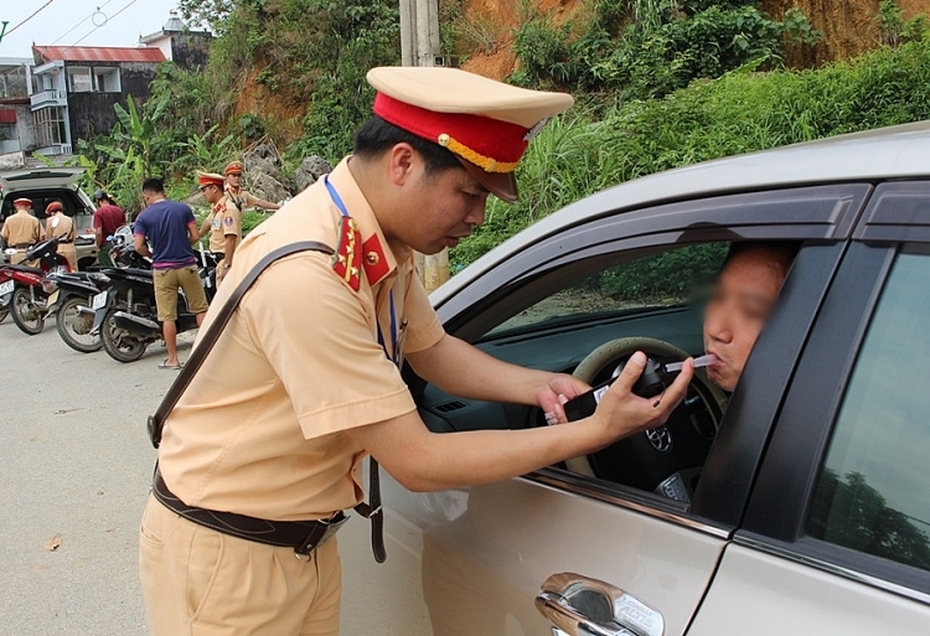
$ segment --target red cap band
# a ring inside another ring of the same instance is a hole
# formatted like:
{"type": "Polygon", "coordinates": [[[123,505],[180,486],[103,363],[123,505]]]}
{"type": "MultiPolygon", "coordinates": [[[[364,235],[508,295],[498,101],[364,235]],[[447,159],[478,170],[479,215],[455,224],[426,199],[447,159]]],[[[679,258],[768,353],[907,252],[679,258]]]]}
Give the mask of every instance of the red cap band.
{"type": "Polygon", "coordinates": [[[199,175],[199,186],[215,185],[219,187],[219,188],[223,188],[225,183],[225,179],[213,176],[207,175],[199,175]]]}
{"type": "Polygon", "coordinates": [[[407,104],[378,91],[374,103],[373,112],[390,123],[426,140],[442,145],[457,155],[491,173],[512,173],[529,144],[525,137],[529,130],[519,125],[478,115],[457,113],[442,113],[407,104]]]}

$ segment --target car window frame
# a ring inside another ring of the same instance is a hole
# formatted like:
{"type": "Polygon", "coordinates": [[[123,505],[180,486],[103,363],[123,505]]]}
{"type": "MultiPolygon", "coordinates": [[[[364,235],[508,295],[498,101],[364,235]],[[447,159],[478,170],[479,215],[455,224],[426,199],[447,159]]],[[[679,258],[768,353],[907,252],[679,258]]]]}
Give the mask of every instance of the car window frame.
{"type": "Polygon", "coordinates": [[[435,308],[447,331],[470,342],[484,334],[493,318],[482,319],[482,315],[494,314],[494,305],[514,288],[572,263],[615,253],[716,241],[784,239],[833,241],[847,238],[872,190],[872,183],[855,182],[779,188],[726,194],[627,209],[619,202],[616,208],[601,211],[577,223],[565,225],[557,231],[523,244],[519,235],[498,249],[511,252],[500,258],[497,264],[469,280],[467,284],[435,308]],[[750,218],[746,209],[753,209],[762,218],[750,218]],[[773,197],[780,200],[774,208],[769,205],[773,197]]]}
{"type": "MultiPolygon", "coordinates": [[[[769,339],[791,334],[798,353],[806,337],[804,326],[811,324],[824,289],[842,256],[844,239],[848,238],[872,191],[872,183],[852,182],[771,189],[720,195],[627,210],[610,210],[536,241],[475,278],[436,310],[449,333],[472,342],[486,330],[481,314],[494,314],[496,308],[516,286],[531,284],[578,262],[617,253],[634,254],[695,243],[740,240],[806,240],[783,294],[793,301],[775,311],[787,327],[769,339]],[[744,211],[750,207],[767,212],[754,218],[744,211]]],[[[700,487],[690,510],[676,502],[630,488],[549,468],[530,474],[526,478],[572,492],[717,533],[724,528],[727,533],[739,525],[766,439],[781,399],[780,393],[776,400],[763,403],[748,400],[726,420],[739,418],[733,427],[736,431],[717,452],[710,450],[715,462],[727,469],[714,471],[713,486],[700,487]],[[713,494],[727,499],[726,505],[712,505],[713,494]],[[743,460],[734,461],[734,452],[743,460]]],[[[787,381],[794,364],[780,365],[777,376],[787,381]]],[[[742,390],[739,386],[733,397],[737,401],[742,390]]],[[[750,373],[755,352],[746,371],[750,373]]],[[[787,347],[783,342],[780,351],[783,355],[787,347]]]]}
{"type": "Polygon", "coordinates": [[[738,541],[904,596],[926,602],[930,601],[930,572],[806,536],[805,532],[818,481],[849,384],[897,255],[916,246],[930,250],[930,180],[880,184],[853,233],[854,239],[819,314],[790,385],[748,505],[742,529],[735,535],[738,541]],[[919,217],[914,215],[913,203],[923,200],[924,213],[919,217]]]}

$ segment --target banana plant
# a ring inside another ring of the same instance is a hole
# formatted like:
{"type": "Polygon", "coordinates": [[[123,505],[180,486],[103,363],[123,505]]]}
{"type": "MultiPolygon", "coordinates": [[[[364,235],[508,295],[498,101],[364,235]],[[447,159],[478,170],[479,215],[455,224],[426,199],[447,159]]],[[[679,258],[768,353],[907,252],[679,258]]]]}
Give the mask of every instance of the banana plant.
{"type": "Polygon", "coordinates": [[[113,132],[117,146],[135,149],[142,161],[144,172],[148,172],[151,167],[153,155],[160,155],[172,144],[166,141],[166,136],[160,133],[159,124],[169,103],[170,95],[165,94],[156,103],[147,102],[141,111],[137,108],[131,95],[127,95],[127,103],[125,108],[119,103],[114,105],[119,125],[113,132]]]}

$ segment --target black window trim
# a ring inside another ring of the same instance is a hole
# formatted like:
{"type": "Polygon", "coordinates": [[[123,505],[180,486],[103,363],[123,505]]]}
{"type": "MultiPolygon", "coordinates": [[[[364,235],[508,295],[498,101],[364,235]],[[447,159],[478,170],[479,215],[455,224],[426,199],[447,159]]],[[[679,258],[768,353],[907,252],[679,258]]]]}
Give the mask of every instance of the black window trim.
{"type": "Polygon", "coordinates": [[[852,182],[787,188],[722,195],[616,212],[606,211],[601,215],[524,246],[503,263],[492,267],[440,305],[437,311],[448,332],[471,342],[486,331],[481,314],[494,314],[494,306],[512,288],[581,260],[623,251],[718,241],[779,239],[835,241],[848,238],[873,188],[871,183],[852,182]],[[745,211],[752,206],[763,206],[776,201],[779,214],[770,214],[763,220],[749,218],[745,211]],[[784,217],[785,209],[795,217],[784,217]],[[800,207],[805,202],[810,203],[806,210],[800,207]]]}
{"type": "Polygon", "coordinates": [[[786,388],[782,407],[754,488],[743,525],[747,531],[789,542],[798,539],[803,532],[804,520],[799,517],[807,506],[824,454],[837,410],[841,404],[844,387],[853,368],[859,347],[894,255],[894,249],[889,247],[870,247],[860,243],[852,243],[821,307],[794,374],[786,388]]]}
{"type": "Polygon", "coordinates": [[[749,503],[744,524],[736,536],[750,539],[757,545],[766,544],[783,555],[792,554],[794,559],[806,559],[829,571],[834,568],[855,574],[855,578],[899,594],[902,589],[915,591],[910,597],[921,599],[930,593],[930,573],[911,566],[809,537],[805,534],[809,511],[834,427],[872,319],[896,257],[903,249],[900,243],[853,242],[817,321],[791,385],[749,503]]]}

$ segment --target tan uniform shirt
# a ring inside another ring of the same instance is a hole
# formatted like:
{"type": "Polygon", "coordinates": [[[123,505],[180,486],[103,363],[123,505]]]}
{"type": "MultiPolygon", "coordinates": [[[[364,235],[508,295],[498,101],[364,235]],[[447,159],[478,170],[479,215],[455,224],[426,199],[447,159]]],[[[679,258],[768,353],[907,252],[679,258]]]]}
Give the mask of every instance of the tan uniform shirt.
{"type": "MultiPolygon", "coordinates": [[[[399,333],[399,349],[416,353],[439,342],[444,332],[414,271],[413,252],[403,246],[387,244],[374,215],[343,160],[329,177],[359,228],[364,251],[358,291],[334,271],[334,257],[317,252],[295,254],[272,265],[244,297],[237,312],[166,423],[159,454],[160,469],[169,488],[187,504],[276,520],[318,519],[355,505],[362,499],[359,470],[364,453],[345,431],[352,428],[388,420],[414,411],[415,404],[396,366],[387,358],[377,339],[378,321],[390,348],[390,293],[392,289],[399,333]]],[[[229,294],[258,260],[275,248],[302,240],[318,240],[338,250],[340,217],[321,179],[249,234],[237,250],[235,262],[208,313],[205,326],[211,322],[229,294]]]]}
{"type": "Polygon", "coordinates": [[[58,238],[60,242],[57,248],[56,252],[68,261],[71,271],[77,271],[77,258],[76,249],[74,243],[76,232],[73,219],[60,212],[46,219],[46,223],[45,232],[46,238],[58,238]]]}
{"type": "Polygon", "coordinates": [[[240,211],[240,213],[251,207],[255,207],[260,199],[249,192],[240,187],[235,191],[227,185],[224,190],[228,199],[234,207],[240,211]]]}
{"type": "Polygon", "coordinates": [[[66,215],[59,213],[46,219],[45,234],[47,238],[59,238],[60,241],[73,242],[76,234],[73,220],[66,215]]]}
{"type": "Polygon", "coordinates": [[[39,241],[43,235],[41,225],[39,220],[26,211],[20,210],[13,215],[7,218],[0,233],[8,247],[27,246],[31,245],[39,241]]]}
{"type": "Polygon", "coordinates": [[[224,253],[226,249],[226,236],[235,235],[240,241],[242,237],[241,224],[241,214],[229,198],[225,196],[211,207],[210,231],[209,246],[210,251],[224,253]]]}

